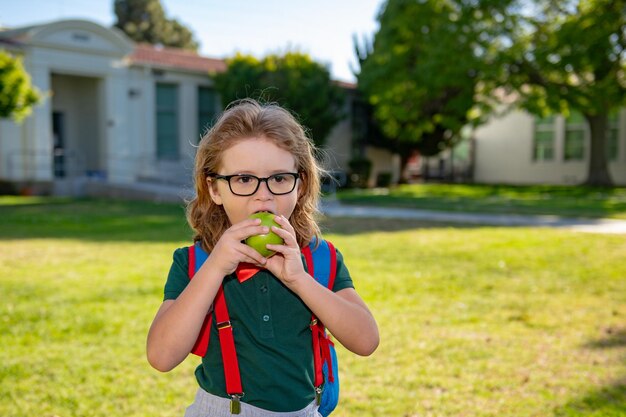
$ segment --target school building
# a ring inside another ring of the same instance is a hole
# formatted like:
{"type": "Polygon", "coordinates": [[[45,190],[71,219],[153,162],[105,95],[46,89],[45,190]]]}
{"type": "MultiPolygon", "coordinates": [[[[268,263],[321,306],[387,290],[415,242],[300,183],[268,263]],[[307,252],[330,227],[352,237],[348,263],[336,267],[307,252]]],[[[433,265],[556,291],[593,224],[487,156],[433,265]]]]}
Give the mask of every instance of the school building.
{"type": "MultiPolygon", "coordinates": [[[[25,191],[65,194],[104,193],[108,190],[126,191],[130,195],[139,195],[153,184],[169,184],[189,188],[196,144],[209,123],[222,108],[210,75],[225,70],[225,61],[201,56],[192,52],[133,43],[121,31],[84,20],[64,20],[0,31],[0,48],[21,56],[34,85],[45,94],[45,98],[22,123],[0,119],[0,181],[16,184],[25,191]]],[[[415,158],[409,167],[417,177],[427,161],[431,168],[429,172],[461,170],[467,179],[478,182],[524,184],[532,183],[571,184],[584,180],[587,167],[589,131],[580,118],[539,120],[519,110],[497,118],[467,135],[467,141],[456,150],[426,161],[415,158]]],[[[346,104],[348,116],[337,125],[327,139],[327,167],[345,178],[348,173],[348,162],[359,148],[374,163],[369,183],[373,186],[381,175],[391,175],[393,181],[399,177],[399,158],[385,150],[353,144],[351,102],[354,86],[342,83],[348,97],[346,104]]],[[[611,116],[608,151],[611,173],[616,184],[626,185],[626,110],[611,116]]]]}

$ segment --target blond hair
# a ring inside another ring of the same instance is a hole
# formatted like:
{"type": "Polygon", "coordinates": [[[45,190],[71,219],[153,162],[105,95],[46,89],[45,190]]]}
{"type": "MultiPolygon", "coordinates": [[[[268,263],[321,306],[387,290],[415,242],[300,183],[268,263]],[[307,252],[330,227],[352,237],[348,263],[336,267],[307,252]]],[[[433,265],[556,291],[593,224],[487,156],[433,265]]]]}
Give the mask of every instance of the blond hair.
{"type": "Polygon", "coordinates": [[[305,247],[313,237],[319,238],[320,232],[316,219],[320,194],[320,177],[323,172],[315,157],[316,148],[294,116],[280,106],[272,104],[261,105],[256,100],[246,99],[232,104],[224,111],[215,124],[203,137],[200,141],[195,159],[194,176],[196,197],[188,202],[186,212],[188,223],[194,231],[194,241],[201,241],[205,251],[212,251],[222,234],[231,226],[223,207],[214,203],[210,196],[206,179],[209,174],[217,172],[220,166],[223,153],[240,140],[256,137],[266,138],[282,149],[286,150],[294,156],[297,170],[301,175],[301,184],[296,205],[289,220],[295,230],[299,247],[305,247]]]}

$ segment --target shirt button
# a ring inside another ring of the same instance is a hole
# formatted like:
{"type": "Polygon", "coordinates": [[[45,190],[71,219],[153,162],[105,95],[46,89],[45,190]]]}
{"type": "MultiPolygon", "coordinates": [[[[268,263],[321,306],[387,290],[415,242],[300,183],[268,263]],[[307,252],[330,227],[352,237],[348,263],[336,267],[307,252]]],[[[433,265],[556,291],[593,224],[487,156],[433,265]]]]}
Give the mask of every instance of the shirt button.
{"type": "Polygon", "coordinates": [[[267,293],[268,289],[267,286],[264,285],[260,287],[260,291],[263,293],[267,293]]]}
{"type": "Polygon", "coordinates": [[[264,322],[268,322],[270,320],[270,316],[268,315],[264,315],[262,318],[264,322]]]}

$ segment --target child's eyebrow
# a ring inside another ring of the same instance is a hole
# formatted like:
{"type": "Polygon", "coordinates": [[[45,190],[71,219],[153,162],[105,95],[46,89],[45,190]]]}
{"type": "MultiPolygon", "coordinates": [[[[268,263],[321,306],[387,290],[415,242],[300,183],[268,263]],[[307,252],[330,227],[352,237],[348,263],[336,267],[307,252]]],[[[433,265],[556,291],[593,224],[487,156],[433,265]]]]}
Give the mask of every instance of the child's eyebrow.
{"type": "Polygon", "coordinates": [[[228,175],[255,175],[253,176],[261,177],[273,175],[280,173],[298,173],[298,171],[295,167],[290,169],[278,169],[272,170],[266,173],[265,172],[261,173],[257,171],[253,170],[236,170],[238,171],[232,173],[228,173],[228,175]]]}
{"type": "Polygon", "coordinates": [[[280,169],[272,171],[270,175],[276,174],[279,173],[296,173],[298,172],[296,168],[292,168],[294,169],[280,169]]]}

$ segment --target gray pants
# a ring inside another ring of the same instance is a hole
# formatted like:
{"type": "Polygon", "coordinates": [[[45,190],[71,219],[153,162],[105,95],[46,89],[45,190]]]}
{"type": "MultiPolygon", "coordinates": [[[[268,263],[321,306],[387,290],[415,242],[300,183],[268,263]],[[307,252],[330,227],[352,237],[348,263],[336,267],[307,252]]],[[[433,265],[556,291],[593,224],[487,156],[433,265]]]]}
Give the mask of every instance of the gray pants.
{"type": "Polygon", "coordinates": [[[318,406],[313,402],[303,409],[298,411],[290,412],[277,412],[267,411],[263,409],[241,402],[241,413],[233,416],[230,412],[230,400],[225,398],[219,397],[208,393],[199,387],[194,402],[186,410],[184,417],[279,417],[321,417],[318,411],[318,406]]]}

